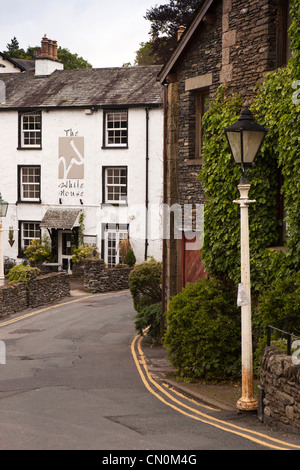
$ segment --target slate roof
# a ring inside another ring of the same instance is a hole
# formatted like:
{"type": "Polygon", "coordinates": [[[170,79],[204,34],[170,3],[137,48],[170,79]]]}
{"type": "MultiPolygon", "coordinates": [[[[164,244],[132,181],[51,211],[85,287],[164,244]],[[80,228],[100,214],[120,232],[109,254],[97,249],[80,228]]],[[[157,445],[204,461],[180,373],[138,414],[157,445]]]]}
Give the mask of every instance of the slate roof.
{"type": "Polygon", "coordinates": [[[6,60],[11,63],[16,67],[20,69],[21,71],[34,70],[35,66],[35,61],[33,60],[22,59],[12,58],[8,57],[5,53],[1,53],[0,51],[0,54],[4,60],[6,60]]]}
{"type": "Polygon", "coordinates": [[[39,226],[54,229],[67,229],[71,230],[75,224],[78,225],[77,219],[81,211],[79,210],[65,209],[67,210],[59,209],[55,210],[50,208],[45,214],[39,226]]]}
{"type": "Polygon", "coordinates": [[[125,67],[90,69],[58,70],[46,77],[35,76],[33,72],[29,71],[18,74],[0,74],[0,79],[5,83],[6,93],[6,99],[4,104],[0,105],[0,109],[15,108],[41,108],[74,107],[136,106],[145,104],[154,105],[162,105],[162,86],[157,80],[157,76],[162,66],[135,66],[133,67],[125,67]]]}

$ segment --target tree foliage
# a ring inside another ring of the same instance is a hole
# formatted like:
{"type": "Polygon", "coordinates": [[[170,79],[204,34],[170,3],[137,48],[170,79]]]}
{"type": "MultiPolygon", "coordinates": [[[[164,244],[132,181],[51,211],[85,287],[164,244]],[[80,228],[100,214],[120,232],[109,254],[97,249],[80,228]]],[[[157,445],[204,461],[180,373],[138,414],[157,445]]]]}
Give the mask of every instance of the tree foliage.
{"type": "Polygon", "coordinates": [[[180,26],[188,27],[197,9],[201,4],[203,0],[171,0],[168,4],[157,5],[146,12],[145,19],[151,22],[150,32],[151,40],[146,43],[142,43],[139,51],[137,51],[136,63],[139,65],[150,65],[149,61],[153,64],[163,64],[168,60],[177,43],[177,33],[180,26]],[[143,62],[147,56],[147,63],[143,62]]]}
{"type": "MultiPolygon", "coordinates": [[[[58,47],[58,59],[63,62],[65,69],[75,69],[92,68],[91,64],[81,57],[79,57],[77,53],[72,53],[66,48],[58,47]]],[[[2,52],[7,56],[11,58],[20,59],[33,60],[35,57],[39,48],[38,46],[34,47],[28,46],[26,51],[22,48],[19,47],[19,42],[15,36],[11,41],[12,42],[7,44],[7,50],[2,52]]]]}

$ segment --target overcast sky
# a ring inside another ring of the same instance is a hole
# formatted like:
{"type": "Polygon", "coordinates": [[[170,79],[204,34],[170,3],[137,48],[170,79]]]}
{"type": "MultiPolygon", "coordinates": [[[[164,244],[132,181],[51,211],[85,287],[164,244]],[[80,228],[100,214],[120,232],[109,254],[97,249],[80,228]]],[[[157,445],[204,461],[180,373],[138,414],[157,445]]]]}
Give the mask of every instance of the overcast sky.
{"type": "Polygon", "coordinates": [[[28,46],[39,46],[45,33],[49,39],[56,40],[59,46],[66,48],[82,57],[95,67],[118,67],[128,62],[134,65],[135,54],[141,43],[149,41],[150,22],[144,19],[147,10],[157,5],[168,4],[169,0],[32,0],[0,0],[1,11],[0,44],[0,51],[5,51],[12,38],[16,36],[20,47],[26,50],[28,46]]]}

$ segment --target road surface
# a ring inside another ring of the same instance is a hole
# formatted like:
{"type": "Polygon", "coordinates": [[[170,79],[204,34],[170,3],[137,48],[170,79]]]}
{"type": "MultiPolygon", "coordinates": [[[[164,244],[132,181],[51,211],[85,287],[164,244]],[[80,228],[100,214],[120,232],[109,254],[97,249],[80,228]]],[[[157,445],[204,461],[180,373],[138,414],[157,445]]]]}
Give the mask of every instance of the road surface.
{"type": "MultiPolygon", "coordinates": [[[[134,312],[130,292],[87,295],[66,299],[59,304],[25,312],[2,319],[0,323],[0,339],[6,350],[6,363],[0,365],[0,450],[101,450],[138,452],[167,451],[175,456],[182,450],[190,457],[200,450],[258,450],[284,448],[300,449],[300,440],[293,437],[286,442],[279,434],[271,434],[258,421],[248,430],[239,422],[228,423],[220,411],[207,409],[177,395],[171,396],[169,391],[164,389],[159,380],[150,375],[144,360],[140,342],[134,330],[134,312]],[[268,439],[263,438],[260,433],[264,433],[268,439]]],[[[106,454],[104,458],[113,458],[114,453],[106,454]]]]}

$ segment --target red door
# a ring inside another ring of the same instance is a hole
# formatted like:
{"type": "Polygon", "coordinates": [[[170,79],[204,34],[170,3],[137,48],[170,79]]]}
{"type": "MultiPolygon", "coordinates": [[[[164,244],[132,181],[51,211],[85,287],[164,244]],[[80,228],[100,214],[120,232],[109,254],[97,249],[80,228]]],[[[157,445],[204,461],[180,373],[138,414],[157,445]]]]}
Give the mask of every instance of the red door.
{"type": "Polygon", "coordinates": [[[182,287],[184,287],[188,284],[192,284],[199,279],[207,277],[207,273],[204,268],[202,261],[201,254],[201,243],[198,234],[195,234],[194,238],[192,238],[195,232],[193,233],[184,233],[182,239],[182,287]]]}

